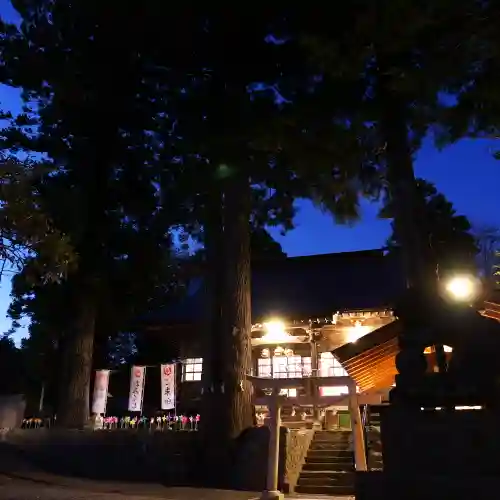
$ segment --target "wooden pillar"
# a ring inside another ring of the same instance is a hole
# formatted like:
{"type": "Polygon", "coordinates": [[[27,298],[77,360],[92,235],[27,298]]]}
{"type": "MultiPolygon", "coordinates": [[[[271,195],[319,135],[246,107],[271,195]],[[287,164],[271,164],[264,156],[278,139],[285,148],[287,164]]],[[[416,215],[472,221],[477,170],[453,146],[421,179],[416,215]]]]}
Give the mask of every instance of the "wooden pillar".
{"type": "Polygon", "coordinates": [[[354,381],[349,386],[349,407],[353,440],[356,471],[367,471],[367,464],[364,437],[364,433],[356,388],[354,381]]]}
{"type": "Polygon", "coordinates": [[[313,407],[313,424],[318,425],[320,421],[320,416],[318,404],[319,404],[319,383],[318,379],[319,375],[317,343],[312,337],[310,341],[311,345],[311,367],[312,375],[314,382],[312,385],[313,407]]]}
{"type": "Polygon", "coordinates": [[[279,462],[280,440],[281,416],[281,402],[278,394],[279,390],[275,389],[269,399],[269,410],[270,414],[269,425],[270,432],[268,454],[266,488],[261,495],[261,500],[284,500],[284,495],[278,489],[278,478],[279,462]]]}

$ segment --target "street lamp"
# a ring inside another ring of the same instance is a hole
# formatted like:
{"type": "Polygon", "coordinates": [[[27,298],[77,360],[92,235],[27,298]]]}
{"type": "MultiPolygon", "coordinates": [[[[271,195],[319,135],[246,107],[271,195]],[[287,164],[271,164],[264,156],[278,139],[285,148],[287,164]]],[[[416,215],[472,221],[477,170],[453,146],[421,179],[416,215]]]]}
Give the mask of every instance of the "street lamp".
{"type": "Polygon", "coordinates": [[[448,279],[445,283],[445,289],[448,296],[450,298],[457,302],[468,302],[472,300],[477,296],[479,287],[477,279],[468,275],[458,275],[448,279]]]}

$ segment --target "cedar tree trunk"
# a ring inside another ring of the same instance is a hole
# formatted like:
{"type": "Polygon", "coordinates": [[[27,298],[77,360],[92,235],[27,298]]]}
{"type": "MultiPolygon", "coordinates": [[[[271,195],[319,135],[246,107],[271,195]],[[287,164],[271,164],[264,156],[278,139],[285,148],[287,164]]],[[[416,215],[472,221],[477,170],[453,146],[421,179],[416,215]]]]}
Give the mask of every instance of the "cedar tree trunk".
{"type": "Polygon", "coordinates": [[[59,405],[57,416],[57,426],[67,428],[83,429],[89,418],[89,393],[92,365],[96,309],[94,301],[87,296],[83,296],[80,301],[78,311],[72,332],[67,336],[63,344],[63,365],[59,405]]]}
{"type": "Polygon", "coordinates": [[[253,425],[253,410],[252,406],[253,392],[251,383],[246,381],[246,375],[250,373],[251,363],[251,265],[250,233],[251,191],[249,179],[237,171],[226,183],[224,202],[224,243],[225,247],[224,302],[221,343],[223,359],[222,365],[223,389],[222,427],[226,429],[227,437],[236,438],[247,428],[253,425]]]}

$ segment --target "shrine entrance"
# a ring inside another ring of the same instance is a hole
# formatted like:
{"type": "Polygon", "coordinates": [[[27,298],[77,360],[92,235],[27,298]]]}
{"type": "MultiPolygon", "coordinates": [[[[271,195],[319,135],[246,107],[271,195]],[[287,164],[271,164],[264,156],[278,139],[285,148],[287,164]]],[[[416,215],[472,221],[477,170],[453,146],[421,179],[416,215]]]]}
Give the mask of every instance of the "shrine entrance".
{"type": "MultiPolygon", "coordinates": [[[[269,410],[269,418],[268,423],[270,431],[267,471],[266,490],[262,492],[261,499],[282,499],[283,495],[278,489],[278,476],[280,440],[280,428],[282,424],[282,407],[290,405],[290,398],[281,393],[292,388],[299,388],[304,395],[300,397],[294,398],[294,404],[298,406],[313,403],[318,400],[314,397],[320,384],[326,384],[333,387],[340,387],[345,386],[349,389],[347,397],[354,452],[356,471],[367,471],[367,466],[363,426],[359,406],[358,392],[355,382],[349,377],[310,377],[306,379],[298,378],[276,379],[248,376],[248,380],[252,383],[256,391],[264,391],[265,395],[260,398],[269,410]]],[[[334,403],[338,402],[338,397],[323,396],[324,404],[334,403]]]]}

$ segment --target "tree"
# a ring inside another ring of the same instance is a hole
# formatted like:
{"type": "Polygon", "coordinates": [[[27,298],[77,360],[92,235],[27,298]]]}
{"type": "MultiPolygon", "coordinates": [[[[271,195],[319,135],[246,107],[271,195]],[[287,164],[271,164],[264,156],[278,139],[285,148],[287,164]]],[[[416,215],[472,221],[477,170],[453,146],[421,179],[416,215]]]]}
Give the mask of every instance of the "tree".
{"type": "Polygon", "coordinates": [[[287,255],[283,250],[280,244],[276,242],[266,229],[260,228],[254,228],[250,234],[250,244],[252,259],[256,260],[263,259],[285,258],[287,255]]]}
{"type": "MultiPolygon", "coordinates": [[[[170,88],[170,116],[175,117],[175,136],[169,135],[164,139],[178,152],[179,173],[177,180],[179,192],[190,194],[184,203],[193,207],[193,217],[202,226],[209,273],[206,280],[213,303],[209,307],[211,319],[204,356],[204,423],[214,444],[208,447],[216,451],[228,449],[227,444],[252,422],[252,390],[246,379],[250,362],[250,229],[253,221],[259,227],[271,221],[290,227],[293,214],[293,202],[298,197],[311,197],[326,205],[342,220],[356,218],[358,191],[363,185],[359,180],[357,165],[361,164],[363,151],[356,134],[344,120],[333,120],[332,108],[326,113],[313,106],[324,86],[306,69],[295,63],[298,44],[273,44],[265,40],[271,28],[282,19],[282,11],[250,9],[203,12],[200,19],[177,20],[186,32],[176,36],[184,41],[174,56],[165,50],[157,57],[155,66],[170,68],[172,81],[179,82],[179,95],[170,88]],[[229,65],[223,53],[228,39],[238,58],[238,65],[229,65]],[[321,114],[318,122],[302,125],[311,109],[321,114]],[[277,88],[285,99],[278,101],[277,88]],[[211,419],[210,408],[216,410],[211,419]]],[[[341,97],[334,100],[340,107],[341,97]]]]}
{"type": "MultiPolygon", "coordinates": [[[[144,307],[150,290],[167,282],[162,272],[169,270],[165,262],[170,253],[170,213],[159,203],[156,174],[155,139],[149,131],[155,130],[156,107],[150,99],[149,82],[143,79],[145,72],[133,33],[133,16],[125,16],[120,30],[116,31],[117,13],[102,9],[95,9],[84,2],[46,2],[15,4],[22,18],[21,28],[2,23],[0,74],[2,83],[24,88],[25,113],[13,119],[10,127],[4,131],[5,147],[45,154],[54,174],[41,179],[39,189],[49,215],[57,227],[69,237],[78,256],[78,266],[59,284],[31,287],[26,283],[27,267],[16,280],[16,295],[31,302],[36,325],[51,311],[55,312],[61,336],[56,340],[64,362],[59,373],[61,384],[57,424],[80,428],[87,420],[89,387],[95,331],[112,325],[116,328],[144,307]]],[[[55,323],[43,319],[43,329],[55,323]]]]}
{"type": "MultiPolygon", "coordinates": [[[[426,228],[427,238],[435,267],[439,270],[439,274],[443,275],[449,272],[464,270],[474,270],[476,266],[476,255],[478,251],[470,223],[465,216],[457,215],[452,205],[443,194],[438,192],[434,185],[422,179],[417,179],[417,193],[420,198],[425,200],[422,225],[426,228]]],[[[400,245],[400,239],[394,223],[392,223],[392,234],[388,243],[392,247],[400,245]]],[[[386,218],[393,217],[393,208],[389,200],[381,211],[381,217],[386,218]]]]}
{"type": "Polygon", "coordinates": [[[468,50],[470,46],[468,38],[478,29],[486,5],[479,2],[462,2],[459,7],[446,1],[438,2],[401,2],[385,6],[370,1],[352,4],[351,9],[346,15],[347,20],[355,18],[354,26],[341,16],[335,30],[329,26],[329,19],[322,19],[313,15],[308,24],[302,24],[303,39],[311,54],[313,64],[333,82],[337,79],[344,80],[352,89],[347,95],[354,99],[346,99],[346,118],[359,127],[360,133],[372,147],[370,157],[379,168],[378,173],[394,207],[395,222],[401,243],[406,275],[412,288],[431,293],[435,286],[435,275],[430,248],[426,239],[426,228],[420,225],[425,207],[417,192],[413,168],[413,156],[427,132],[442,118],[443,103],[442,92],[467,80],[465,76],[471,67],[468,50]],[[356,42],[352,41],[352,31],[356,32],[356,42]]]}
{"type": "Polygon", "coordinates": [[[11,338],[3,334],[0,338],[0,394],[5,395],[19,394],[23,392],[23,388],[22,371],[20,370],[21,360],[20,353],[11,338]]]}
{"type": "Polygon", "coordinates": [[[38,185],[42,177],[49,174],[50,170],[40,162],[35,162],[28,159],[22,161],[11,154],[3,153],[0,160],[0,259],[2,263],[0,271],[1,277],[6,269],[17,271],[29,263],[31,279],[41,279],[45,281],[61,280],[75,263],[76,259],[68,238],[57,229],[47,215],[43,201],[40,196],[38,185]]]}
{"type": "Polygon", "coordinates": [[[486,282],[486,286],[490,290],[498,284],[499,266],[498,266],[500,250],[500,231],[498,228],[490,226],[484,226],[475,229],[474,233],[479,250],[478,255],[478,265],[481,273],[486,282]]]}

